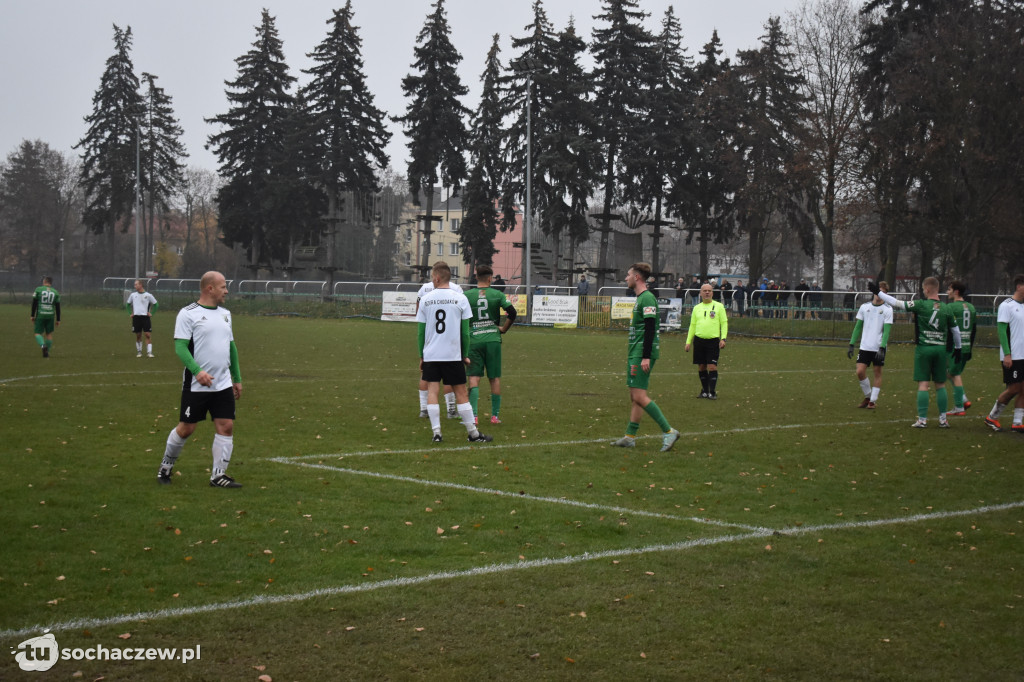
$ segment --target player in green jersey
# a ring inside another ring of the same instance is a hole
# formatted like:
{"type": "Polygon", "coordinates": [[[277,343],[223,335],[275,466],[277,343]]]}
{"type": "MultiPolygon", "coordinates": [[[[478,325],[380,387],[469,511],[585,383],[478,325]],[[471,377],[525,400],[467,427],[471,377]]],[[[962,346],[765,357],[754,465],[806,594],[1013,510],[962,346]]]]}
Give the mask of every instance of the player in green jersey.
{"type": "Polygon", "coordinates": [[[476,269],[477,287],[464,292],[468,299],[473,313],[470,323],[470,337],[469,356],[471,363],[467,371],[469,386],[469,401],[476,421],[478,417],[479,383],[485,372],[489,379],[491,391],[491,424],[500,424],[502,357],[501,335],[505,334],[513,324],[516,316],[516,309],[505,294],[491,287],[493,270],[489,265],[481,265],[476,269]],[[503,308],[506,312],[506,322],[499,327],[500,312],[503,308]]]}
{"type": "Polygon", "coordinates": [[[936,399],[939,412],[939,427],[948,428],[947,416],[948,399],[945,383],[947,375],[947,337],[951,334],[954,346],[953,361],[961,362],[961,336],[959,328],[950,308],[938,300],[939,282],[935,277],[926,277],[921,284],[925,298],[908,302],[897,299],[884,292],[880,292],[878,285],[869,282],[868,288],[883,301],[898,311],[908,311],[914,314],[916,323],[916,342],[913,380],[918,382],[917,403],[918,420],[911,425],[916,428],[926,428],[929,400],[929,383],[933,381],[936,391],[936,399]]]}
{"type": "Polygon", "coordinates": [[[34,325],[35,342],[40,346],[44,358],[48,357],[53,344],[53,333],[56,327],[59,327],[61,320],[60,295],[52,286],[52,278],[48,276],[43,278],[41,286],[36,288],[32,298],[30,319],[34,325]]]}
{"type": "Polygon", "coordinates": [[[953,416],[966,416],[966,410],[971,404],[966,395],[963,385],[962,374],[967,362],[971,359],[973,344],[976,333],[976,312],[974,306],[965,300],[966,285],[960,281],[953,281],[947,289],[948,305],[957,321],[961,333],[962,349],[961,360],[957,363],[950,355],[947,371],[953,384],[954,400],[954,408],[946,414],[953,416]]]}
{"type": "Polygon", "coordinates": [[[635,263],[627,271],[626,286],[636,294],[629,332],[627,385],[630,390],[631,405],[630,418],[625,435],[611,444],[618,447],[634,447],[641,417],[645,412],[656,422],[663,432],[661,452],[670,450],[679,437],[679,432],[671,426],[656,403],[650,399],[647,392],[651,371],[660,354],[658,300],[646,285],[651,273],[651,266],[646,263],[635,263]]]}

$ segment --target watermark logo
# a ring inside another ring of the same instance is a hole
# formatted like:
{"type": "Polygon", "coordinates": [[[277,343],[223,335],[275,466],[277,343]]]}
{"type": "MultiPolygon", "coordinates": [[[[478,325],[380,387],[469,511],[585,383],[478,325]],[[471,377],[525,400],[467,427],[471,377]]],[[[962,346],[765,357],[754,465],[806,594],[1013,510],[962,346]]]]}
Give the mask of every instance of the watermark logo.
{"type": "Polygon", "coordinates": [[[45,629],[43,635],[25,640],[18,645],[17,650],[11,650],[22,671],[47,671],[56,663],[59,657],[59,650],[54,635],[45,629]]]}

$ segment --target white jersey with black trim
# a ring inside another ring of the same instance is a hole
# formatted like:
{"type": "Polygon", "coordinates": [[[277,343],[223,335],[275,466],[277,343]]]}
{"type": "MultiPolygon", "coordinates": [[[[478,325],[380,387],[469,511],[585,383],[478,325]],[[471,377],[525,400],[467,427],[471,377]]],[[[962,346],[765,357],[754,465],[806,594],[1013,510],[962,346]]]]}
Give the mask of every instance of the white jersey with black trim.
{"type": "Polygon", "coordinates": [[[149,314],[151,306],[158,304],[155,298],[151,293],[145,291],[143,292],[134,291],[130,295],[127,302],[132,308],[132,314],[136,316],[145,316],[149,314]]]}
{"type": "Polygon", "coordinates": [[[880,348],[884,330],[884,324],[893,324],[893,310],[889,305],[883,304],[875,306],[873,302],[865,302],[857,312],[856,318],[863,322],[860,346],[860,350],[877,352],[880,348]]]}
{"type": "Polygon", "coordinates": [[[462,292],[449,288],[438,288],[427,293],[420,301],[416,319],[425,325],[425,339],[423,353],[424,362],[462,361],[461,335],[462,321],[472,318],[472,310],[468,300],[462,292]]]}
{"type": "MultiPolygon", "coordinates": [[[[1006,323],[1008,327],[1007,332],[1009,339],[1010,354],[1012,360],[1024,360],[1024,304],[1011,297],[1002,301],[998,307],[997,316],[997,323],[1006,323]]],[[[999,349],[1000,361],[1004,355],[1000,343],[999,349]]]]}
{"type": "Polygon", "coordinates": [[[189,371],[185,370],[185,381],[191,379],[191,390],[195,392],[215,392],[230,388],[233,384],[230,372],[230,345],[233,340],[231,317],[230,311],[222,307],[208,308],[197,303],[193,303],[180,310],[176,318],[174,338],[188,340],[191,354],[201,369],[214,377],[210,387],[202,386],[189,371]]]}

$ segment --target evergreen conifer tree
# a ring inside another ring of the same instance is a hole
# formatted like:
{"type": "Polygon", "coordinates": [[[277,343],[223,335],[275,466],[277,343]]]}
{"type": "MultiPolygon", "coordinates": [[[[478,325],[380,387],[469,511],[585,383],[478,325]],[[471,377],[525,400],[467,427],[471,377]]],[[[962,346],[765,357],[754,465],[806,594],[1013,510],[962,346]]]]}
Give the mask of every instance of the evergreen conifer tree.
{"type": "Polygon", "coordinates": [[[219,172],[224,181],[218,192],[220,223],[225,243],[243,243],[248,251],[249,267],[255,272],[262,265],[270,264],[273,258],[284,259],[289,242],[287,227],[291,220],[287,206],[282,203],[281,183],[288,183],[289,179],[280,175],[281,170],[299,172],[283,165],[287,133],[294,122],[294,98],[290,92],[295,79],[289,73],[275,21],[267,10],[263,10],[252,49],[235,60],[238,67],[236,80],[227,82],[226,96],[231,105],[227,112],[206,120],[220,126],[220,131],[209,136],[207,146],[213,149],[220,164],[219,172]]]}
{"type": "Polygon", "coordinates": [[[118,267],[116,240],[117,227],[127,230],[125,222],[133,213],[137,185],[136,160],[139,130],[145,108],[138,90],[139,84],[130,56],[132,41],[131,28],[122,29],[114,25],[115,52],[107,61],[100,85],[93,97],[93,110],[85,119],[89,129],[76,146],[82,149],[82,181],[86,197],[83,221],[92,232],[107,235],[107,268],[113,273],[118,267]]]}
{"type": "Polygon", "coordinates": [[[142,190],[148,204],[148,217],[143,244],[143,252],[151,265],[154,240],[153,232],[157,208],[162,213],[167,211],[171,197],[179,192],[183,184],[184,163],[187,153],[180,139],[183,131],[174,115],[171,97],[160,87],[156,85],[156,76],[143,72],[142,79],[145,84],[144,97],[145,113],[142,124],[142,190]]]}
{"type": "Polygon", "coordinates": [[[416,205],[425,197],[424,244],[420,268],[425,274],[429,269],[431,235],[433,231],[433,199],[438,183],[457,193],[465,179],[467,168],[464,154],[468,146],[468,132],[464,121],[471,112],[458,100],[469,91],[460,81],[456,68],[462,57],[449,40],[450,29],[444,8],[444,0],[437,0],[417,38],[412,67],[418,73],[411,73],[402,80],[402,90],[409,99],[405,115],[394,119],[404,125],[409,142],[408,183],[416,205]]]}

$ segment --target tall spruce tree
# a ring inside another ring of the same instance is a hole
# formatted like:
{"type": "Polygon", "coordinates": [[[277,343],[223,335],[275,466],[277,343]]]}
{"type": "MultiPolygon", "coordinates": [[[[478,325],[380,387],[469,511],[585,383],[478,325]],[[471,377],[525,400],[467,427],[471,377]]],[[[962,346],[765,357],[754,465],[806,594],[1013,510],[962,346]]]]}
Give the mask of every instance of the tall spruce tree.
{"type": "MultiPolygon", "coordinates": [[[[560,278],[558,257],[562,252],[561,239],[566,236],[572,245],[585,241],[589,234],[588,210],[594,188],[600,180],[601,148],[594,135],[597,126],[592,98],[593,79],[580,62],[588,46],[577,34],[574,23],[570,21],[566,28],[556,35],[553,67],[547,85],[547,111],[538,132],[537,174],[544,178],[541,223],[542,231],[554,240],[553,281],[558,282],[560,278]]],[[[571,272],[566,272],[567,281],[571,279],[571,272]]]]}
{"type": "Polygon", "coordinates": [[[601,104],[596,108],[599,140],[602,146],[603,205],[599,219],[600,245],[597,285],[602,287],[611,271],[608,267],[608,252],[611,221],[617,216],[612,211],[622,199],[621,176],[633,174],[630,168],[640,161],[640,151],[631,143],[649,124],[646,87],[653,57],[653,35],[642,25],[648,14],[639,10],[638,0],[602,0],[602,13],[594,17],[606,25],[594,29],[591,48],[595,61],[595,100],[601,104]]]}
{"type": "Polygon", "coordinates": [[[93,97],[93,111],[84,119],[89,129],[75,147],[82,149],[82,182],[87,198],[82,220],[93,233],[107,235],[107,269],[114,273],[121,264],[117,257],[116,232],[118,227],[127,232],[127,220],[133,213],[137,185],[136,160],[139,129],[145,108],[139,92],[139,84],[130,56],[132,41],[131,28],[122,29],[114,25],[114,54],[108,59],[99,87],[93,97]]]}
{"type": "Polygon", "coordinates": [[[666,11],[661,23],[661,31],[655,39],[646,89],[649,115],[648,124],[636,131],[634,143],[640,154],[634,154],[630,169],[633,175],[624,185],[623,199],[626,203],[643,212],[653,211],[653,217],[640,221],[637,226],[652,225],[651,263],[653,272],[660,273],[660,242],[663,226],[673,224],[663,218],[667,188],[672,178],[687,178],[690,174],[690,166],[695,160],[695,137],[694,114],[696,102],[693,67],[682,43],[682,28],[671,5],[666,11]]]}
{"type": "Polygon", "coordinates": [[[402,80],[402,89],[409,101],[405,115],[394,119],[405,126],[410,154],[408,169],[409,186],[416,206],[425,196],[426,206],[424,217],[424,245],[420,267],[424,275],[429,269],[430,248],[433,229],[433,199],[438,183],[457,193],[465,179],[467,168],[464,154],[468,146],[468,132],[464,121],[471,113],[458,99],[469,92],[462,84],[456,68],[463,58],[449,40],[450,29],[444,8],[444,0],[437,0],[417,38],[412,67],[418,73],[411,73],[402,80]]]}
{"type": "MultiPolygon", "coordinates": [[[[352,4],[349,0],[342,9],[333,11],[328,35],[309,56],[315,65],[304,72],[311,76],[311,81],[303,88],[313,152],[312,157],[311,179],[327,198],[327,231],[332,238],[342,229],[339,219],[341,214],[340,203],[344,192],[371,193],[378,191],[378,174],[389,164],[385,148],[392,134],[385,127],[386,114],[375,106],[373,95],[367,87],[358,28],[354,26],[352,4]]],[[[336,264],[337,241],[329,238],[332,269],[336,264]]],[[[357,225],[347,223],[344,229],[353,230],[357,225]]]]}
{"type": "Polygon", "coordinates": [[[788,229],[795,229],[804,250],[809,256],[814,250],[813,223],[808,211],[809,179],[805,169],[797,166],[798,139],[802,132],[805,99],[800,90],[802,79],[794,67],[790,40],[783,31],[778,17],[771,17],[766,24],[759,48],[739,52],[739,72],[748,95],[748,104],[740,131],[746,162],[746,180],[737,194],[739,225],[749,238],[748,267],[750,276],[756,278],[763,274],[766,264],[766,248],[777,239],[780,243],[788,237],[788,229]]]}
{"type": "Polygon", "coordinates": [[[174,115],[171,97],[160,87],[156,85],[156,76],[144,72],[141,79],[145,84],[143,98],[145,113],[142,124],[142,140],[144,165],[142,179],[143,194],[147,200],[148,216],[142,250],[147,259],[146,270],[151,269],[156,212],[166,213],[172,196],[179,192],[184,182],[184,160],[188,155],[180,139],[184,132],[174,115]]]}
{"type": "Polygon", "coordinates": [[[742,152],[739,141],[739,122],[746,107],[746,93],[729,59],[722,59],[723,48],[716,30],[701,51],[702,59],[695,69],[696,103],[694,117],[695,135],[694,139],[695,151],[688,167],[677,167],[670,196],[670,204],[687,225],[687,245],[697,238],[700,276],[708,275],[709,243],[722,244],[733,237],[735,224],[734,200],[745,179],[742,152]]]}
{"type": "Polygon", "coordinates": [[[267,10],[263,10],[252,49],[235,60],[238,67],[236,80],[226,82],[226,96],[231,106],[227,112],[206,120],[221,127],[220,131],[208,137],[207,147],[214,151],[220,164],[219,172],[224,181],[218,192],[220,223],[225,243],[242,243],[248,251],[248,266],[254,273],[262,266],[271,264],[273,258],[286,259],[290,237],[286,227],[291,221],[288,208],[282,201],[281,183],[290,183],[289,178],[278,175],[282,170],[293,172],[283,164],[287,134],[294,122],[294,96],[289,92],[296,79],[290,75],[274,19],[267,10]]]}
{"type": "Polygon", "coordinates": [[[494,243],[499,221],[497,206],[501,181],[505,174],[505,160],[502,151],[502,126],[506,105],[501,84],[502,70],[500,59],[499,35],[495,34],[486,58],[485,68],[481,77],[482,91],[480,103],[473,117],[470,135],[470,175],[462,196],[463,218],[460,226],[459,239],[464,261],[469,267],[467,272],[473,273],[477,265],[491,265],[493,261],[494,243]]]}

